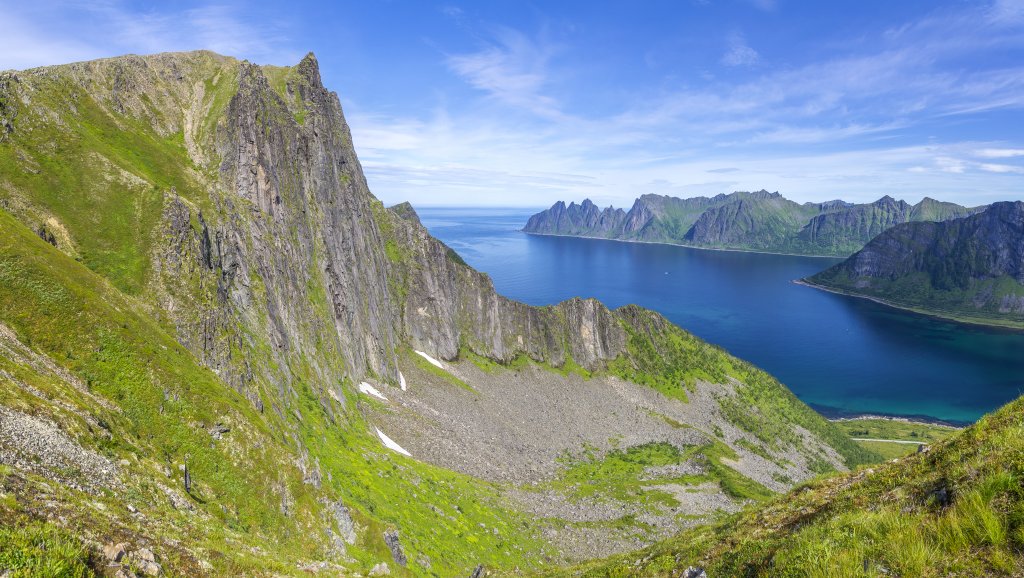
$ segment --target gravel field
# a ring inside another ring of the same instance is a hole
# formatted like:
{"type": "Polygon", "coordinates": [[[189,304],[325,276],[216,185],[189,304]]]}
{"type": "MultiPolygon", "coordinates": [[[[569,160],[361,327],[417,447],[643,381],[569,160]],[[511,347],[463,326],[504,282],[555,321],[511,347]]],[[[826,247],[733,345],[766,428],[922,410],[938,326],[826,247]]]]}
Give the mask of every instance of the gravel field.
{"type": "MultiPolygon", "coordinates": [[[[407,360],[402,365],[408,391],[378,383],[377,387],[390,401],[382,404],[364,404],[373,422],[416,458],[506,487],[506,496],[517,508],[552,522],[544,536],[573,560],[634,549],[715,515],[739,509],[743,505],[723,493],[715,482],[686,487],[668,480],[706,472],[705,464],[693,459],[677,465],[646,468],[642,477],[653,488],[669,493],[680,503],[675,507],[655,508],[602,496],[583,500],[544,487],[565,468],[559,457],[578,456],[586,449],[599,457],[611,450],[658,442],[670,443],[681,450],[711,442],[715,437],[733,446],[739,458],[728,465],[773,490],[782,491],[789,487],[779,479],[799,481],[813,476],[803,455],[796,451],[779,452],[770,460],[736,445],[738,439],[763,448],[755,437],[738,429],[722,417],[716,397],[732,387],[699,383],[685,404],[650,389],[607,375],[586,380],[576,374],[563,375],[531,364],[515,369],[486,372],[469,361],[445,362],[445,368],[471,387],[462,387],[407,360]],[[643,539],[614,521],[626,518],[650,526],[643,539]]],[[[807,432],[801,432],[812,446],[826,447],[807,432]]],[[[828,447],[826,453],[839,466],[838,456],[828,447]]]]}

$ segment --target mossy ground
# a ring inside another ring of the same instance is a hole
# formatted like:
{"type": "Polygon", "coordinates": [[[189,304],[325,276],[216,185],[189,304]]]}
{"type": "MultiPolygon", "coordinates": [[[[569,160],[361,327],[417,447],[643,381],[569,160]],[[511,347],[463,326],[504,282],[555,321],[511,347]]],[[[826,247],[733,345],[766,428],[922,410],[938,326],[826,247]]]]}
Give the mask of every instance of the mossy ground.
{"type": "Polygon", "coordinates": [[[95,576],[91,555],[82,544],[80,539],[72,533],[51,523],[38,521],[27,518],[14,519],[15,524],[0,527],[0,566],[10,578],[90,578],[95,576]]]}

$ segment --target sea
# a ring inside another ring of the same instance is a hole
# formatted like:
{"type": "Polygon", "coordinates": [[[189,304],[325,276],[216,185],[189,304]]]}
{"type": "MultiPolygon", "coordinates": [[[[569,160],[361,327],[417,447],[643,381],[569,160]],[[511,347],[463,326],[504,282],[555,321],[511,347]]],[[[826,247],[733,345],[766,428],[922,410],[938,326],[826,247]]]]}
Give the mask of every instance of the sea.
{"type": "Polygon", "coordinates": [[[533,305],[549,305],[574,297],[595,297],[613,308],[632,303],[653,309],[686,330],[770,372],[807,403],[830,418],[869,415],[894,416],[964,425],[1024,393],[1024,332],[960,324],[897,309],[861,299],[821,291],[792,282],[836,264],[839,259],[696,249],[669,245],[524,234],[521,229],[535,209],[417,207],[421,220],[431,233],[459,253],[471,266],[490,275],[499,294],[533,305]]]}

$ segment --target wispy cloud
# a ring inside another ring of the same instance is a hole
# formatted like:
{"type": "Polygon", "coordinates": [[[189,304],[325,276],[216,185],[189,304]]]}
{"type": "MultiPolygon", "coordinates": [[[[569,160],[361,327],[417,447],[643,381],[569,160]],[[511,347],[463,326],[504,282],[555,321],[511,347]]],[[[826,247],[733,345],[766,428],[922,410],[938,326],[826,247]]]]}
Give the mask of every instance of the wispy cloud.
{"type": "Polygon", "coordinates": [[[1018,0],[996,0],[993,4],[990,13],[992,20],[997,22],[1014,24],[1024,22],[1024,1],[1018,0]]]}
{"type": "Polygon", "coordinates": [[[979,166],[980,170],[996,173],[1007,173],[1024,174],[1024,167],[1003,164],[987,163],[981,163],[979,166]]]}
{"type": "Polygon", "coordinates": [[[97,0],[89,2],[68,2],[53,6],[28,4],[6,8],[0,26],[0,68],[22,68],[131,53],[149,53],[203,49],[269,63],[294,63],[304,52],[292,47],[281,19],[262,20],[251,13],[246,5],[216,4],[195,8],[141,9],[119,0],[97,0]],[[37,22],[51,22],[51,26],[37,26],[37,22]]]}
{"type": "Polygon", "coordinates": [[[986,158],[1000,159],[1018,157],[1024,156],[1024,149],[989,148],[976,151],[976,156],[986,158]]]}
{"type": "Polygon", "coordinates": [[[755,64],[759,61],[760,57],[759,53],[748,45],[743,35],[739,33],[733,33],[727,38],[728,48],[721,58],[721,63],[727,66],[733,67],[740,66],[751,66],[755,64]]]}
{"type": "Polygon", "coordinates": [[[1024,156],[1024,147],[1014,142],[983,143],[915,136],[942,118],[1024,106],[1024,67],[1005,61],[1001,66],[964,66],[966,60],[982,61],[993,50],[1024,48],[1022,29],[1009,23],[1019,2],[938,11],[912,22],[851,41],[821,58],[805,58],[800,65],[776,65],[763,61],[741,33],[730,35],[720,63],[733,68],[726,77],[693,79],[620,101],[620,107],[587,116],[578,104],[593,95],[554,94],[555,70],[566,68],[563,52],[525,32],[502,29],[476,52],[445,57],[448,68],[501,109],[531,112],[536,123],[492,111],[457,110],[423,121],[363,117],[352,123],[357,136],[391,148],[375,150],[366,174],[390,200],[452,198],[443,191],[472,188],[475,203],[546,205],[554,197],[620,204],[643,192],[707,194],[739,188],[779,190],[798,200],[818,201],[837,197],[869,201],[891,192],[913,200],[930,194],[974,204],[1020,194],[1014,157],[1024,156]],[[492,187],[457,177],[469,166],[485,171],[492,187]],[[709,181],[708,175],[728,175],[729,181],[709,181]],[[571,174],[586,178],[550,178],[554,174],[571,174]],[[460,168],[451,168],[444,159],[458,159],[460,168]]]}
{"type": "Polygon", "coordinates": [[[530,111],[541,116],[558,118],[562,116],[557,99],[545,93],[549,81],[547,69],[554,47],[541,41],[530,38],[518,31],[507,28],[498,28],[489,42],[478,52],[447,56],[447,63],[452,70],[474,87],[485,92],[493,98],[505,104],[530,111]]]}

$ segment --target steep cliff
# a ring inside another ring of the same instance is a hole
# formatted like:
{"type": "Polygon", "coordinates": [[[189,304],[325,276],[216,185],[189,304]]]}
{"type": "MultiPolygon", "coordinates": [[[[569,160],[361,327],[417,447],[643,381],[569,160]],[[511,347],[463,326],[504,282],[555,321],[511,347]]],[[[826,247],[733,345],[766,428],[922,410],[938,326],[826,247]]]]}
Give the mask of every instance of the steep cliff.
{"type": "Polygon", "coordinates": [[[1024,324],[1024,202],[994,203],[983,212],[971,216],[938,223],[928,222],[901,224],[879,235],[849,259],[806,280],[811,284],[852,294],[877,298],[893,304],[955,318],[1019,326],[1024,324]]]}
{"type": "MultiPolygon", "coordinates": [[[[914,206],[887,196],[871,204],[853,204],[838,200],[821,203],[794,203],[777,194],[762,190],[752,193],[740,192],[712,197],[697,197],[686,199],[646,194],[636,200],[631,210],[622,218],[605,220],[622,224],[618,229],[594,226],[595,218],[571,220],[572,226],[564,225],[566,219],[560,217],[566,210],[562,202],[530,218],[523,231],[538,234],[553,234],[669,243],[699,247],[802,254],[849,256],[877,234],[899,223],[918,221],[941,221],[973,214],[985,208],[967,208],[926,198],[914,206]]],[[[609,208],[603,213],[611,217],[609,208]]]]}
{"type": "MultiPolygon", "coordinates": [[[[428,234],[408,204],[385,209],[367,187],[337,95],[325,89],[312,53],[294,67],[259,66],[206,52],[116,58],[0,75],[0,385],[0,449],[1,519],[60,534],[93,550],[128,540],[133,569],[157,563],[186,575],[368,571],[386,562],[399,575],[467,575],[476,564],[530,567],[556,554],[538,537],[554,527],[584,535],[593,527],[554,515],[539,519],[502,497],[518,488],[482,482],[461,469],[453,447],[430,460],[412,459],[400,445],[427,423],[472,411],[473,393],[495,379],[522,388],[526,370],[560,376],[529,400],[543,409],[546,394],[564,405],[567,387],[590,388],[570,405],[590,417],[608,410],[602,399],[649,422],[623,449],[574,422],[560,443],[566,452],[655,454],[675,468],[699,457],[701,492],[729,507],[770,495],[816,473],[855,465],[873,458],[768,375],[635,306],[611,311],[596,301],[575,299],[549,307],[531,307],[498,296],[489,280],[428,234]],[[419,413],[396,405],[408,388],[410,408],[423,410],[421,394],[461,388],[460,406],[419,413]],[[666,430],[694,429],[665,446],[666,430]]],[[[589,205],[565,209],[568,221],[612,230],[627,217],[589,205]]],[[[550,455],[536,473],[555,486],[567,471],[550,455]]],[[[659,495],[657,512],[675,529],[679,499],[659,495]]],[[[503,417],[528,428],[532,406],[505,404],[503,417]]],[[[633,499],[640,515],[654,515],[640,477],[633,499]]],[[[521,449],[510,435],[489,440],[509,455],[521,449]]],[[[645,524],[605,518],[607,531],[645,524]]]]}

